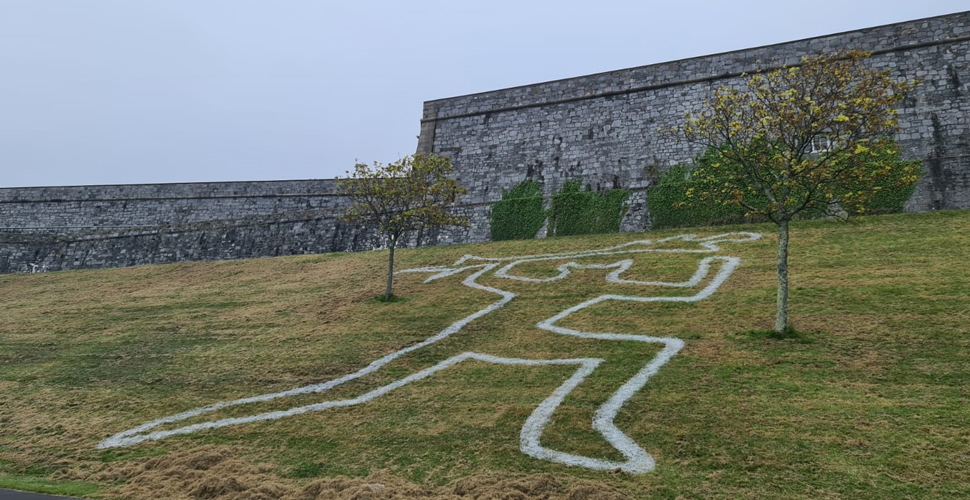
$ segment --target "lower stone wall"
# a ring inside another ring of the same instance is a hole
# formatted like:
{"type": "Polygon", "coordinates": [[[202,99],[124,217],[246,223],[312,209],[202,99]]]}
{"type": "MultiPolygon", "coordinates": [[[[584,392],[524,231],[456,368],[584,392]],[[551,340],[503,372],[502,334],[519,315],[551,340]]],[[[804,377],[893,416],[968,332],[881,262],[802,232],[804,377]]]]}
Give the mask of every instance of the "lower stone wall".
{"type": "MultiPolygon", "coordinates": [[[[905,206],[905,212],[918,212],[953,209],[965,209],[970,208],[970,155],[946,157],[932,157],[922,162],[925,174],[917,184],[915,192],[907,202],[905,206]]],[[[970,144],[970,132],[968,132],[968,144],[970,144]]]]}
{"type": "Polygon", "coordinates": [[[0,189],[0,273],[115,267],[182,261],[219,260],[374,249],[381,247],[381,241],[370,229],[346,224],[337,219],[348,203],[333,180],[311,180],[13,188],[0,189]]]}
{"type": "Polygon", "coordinates": [[[282,218],[256,218],[202,223],[115,232],[91,232],[69,236],[48,234],[6,232],[0,234],[0,273],[55,271],[73,269],[91,269],[189,261],[223,260],[334,252],[370,250],[381,247],[381,240],[373,230],[360,226],[346,224],[331,216],[307,215],[282,218]]]}
{"type": "MultiPolygon", "coordinates": [[[[67,234],[63,232],[46,232],[35,228],[27,229],[7,228],[0,231],[0,273],[43,272],[77,269],[94,269],[190,261],[210,261],[338,252],[353,252],[386,248],[386,241],[373,228],[343,222],[338,218],[339,212],[329,210],[285,213],[235,219],[123,229],[96,230],[86,229],[67,234]]],[[[473,204],[454,207],[451,212],[469,218],[469,225],[465,227],[452,227],[411,234],[408,240],[399,243],[399,247],[480,242],[490,241],[489,204],[473,204]]]]}

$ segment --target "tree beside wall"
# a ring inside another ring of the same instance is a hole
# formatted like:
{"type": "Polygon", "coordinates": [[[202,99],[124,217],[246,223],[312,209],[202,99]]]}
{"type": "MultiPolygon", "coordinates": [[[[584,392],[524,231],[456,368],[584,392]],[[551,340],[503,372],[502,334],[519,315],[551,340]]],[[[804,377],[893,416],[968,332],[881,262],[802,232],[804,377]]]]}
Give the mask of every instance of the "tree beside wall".
{"type": "Polygon", "coordinates": [[[389,251],[388,269],[384,301],[391,301],[392,293],[395,248],[403,237],[413,231],[456,225],[467,225],[467,219],[453,214],[446,210],[447,206],[458,201],[459,196],[468,192],[451,176],[453,170],[449,157],[417,154],[385,165],[375,162],[372,167],[363,163],[357,163],[347,177],[339,180],[339,186],[352,203],[342,217],[346,222],[373,225],[387,239],[389,251]]]}
{"type": "Polygon", "coordinates": [[[688,112],[679,132],[686,140],[714,150],[711,162],[699,164],[690,175],[700,186],[687,191],[688,197],[697,197],[713,203],[743,207],[749,215],[760,215],[778,225],[776,321],[774,329],[778,334],[788,331],[788,254],[790,221],[807,211],[850,214],[865,213],[867,203],[882,190],[899,185],[912,185],[918,178],[918,167],[886,164],[884,168],[867,168],[873,157],[895,154],[888,139],[899,129],[896,106],[917,83],[899,80],[889,72],[869,69],[864,62],[871,55],[857,50],[803,58],[800,64],[746,75],[742,86],[717,88],[699,112],[688,112]]]}

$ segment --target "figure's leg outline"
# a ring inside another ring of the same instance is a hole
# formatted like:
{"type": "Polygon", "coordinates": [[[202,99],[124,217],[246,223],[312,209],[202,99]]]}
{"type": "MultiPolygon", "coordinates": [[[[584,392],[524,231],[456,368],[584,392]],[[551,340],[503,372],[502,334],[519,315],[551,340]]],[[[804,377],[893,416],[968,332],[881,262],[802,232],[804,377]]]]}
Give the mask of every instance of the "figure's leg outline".
{"type": "MultiPolygon", "coordinates": [[[[576,305],[540,322],[535,326],[555,333],[583,338],[633,341],[664,344],[663,349],[650,361],[611,395],[609,399],[597,409],[592,422],[593,427],[615,448],[623,454],[627,461],[619,463],[570,454],[542,447],[536,438],[532,455],[543,459],[600,470],[619,469],[629,473],[642,473],[651,471],[655,466],[655,461],[647,452],[615,425],[614,421],[622,406],[645,385],[654,374],[684,347],[684,342],[679,338],[581,331],[554,325],[560,320],[580,310],[608,300],[618,300],[644,302],[696,302],[713,294],[733,272],[741,260],[735,257],[708,257],[699,262],[699,269],[692,280],[700,275],[699,281],[707,275],[712,262],[719,261],[723,263],[712,281],[703,289],[693,296],[659,297],[643,297],[612,295],[604,295],[576,305]]],[[[618,274],[627,268],[617,264],[596,267],[620,267],[610,275],[618,279],[618,274]]]]}
{"type": "Polygon", "coordinates": [[[482,268],[461,281],[465,286],[501,295],[502,299],[453,323],[437,334],[418,343],[379,358],[356,372],[325,382],[301,387],[281,392],[266,394],[213,404],[157,419],[109,437],[98,444],[98,449],[128,446],[148,440],[156,440],[180,434],[186,434],[202,430],[242,424],[262,420],[271,420],[309,411],[317,411],[336,406],[348,406],[348,404],[325,406],[318,409],[297,411],[305,407],[244,417],[230,418],[186,426],[166,431],[147,432],[162,425],[183,421],[230,407],[254,403],[265,402],[285,397],[325,392],[333,388],[372,373],[399,357],[437,342],[451,336],[472,321],[503,307],[517,295],[513,293],[477,283],[477,278],[495,268],[497,263],[471,265],[456,269],[428,268],[401,271],[405,272],[435,272],[426,282],[455,274],[462,271],[475,268],[482,268]]]}
{"type": "Polygon", "coordinates": [[[235,417],[185,426],[175,429],[144,434],[115,435],[108,446],[98,446],[102,448],[128,446],[142,442],[236,425],[271,420],[334,408],[354,406],[368,402],[406,385],[429,377],[433,374],[467,360],[472,359],[495,364],[529,366],[568,365],[581,365],[576,372],[539,405],[527,422],[534,421],[537,415],[550,415],[566,395],[570,392],[604,360],[587,358],[540,360],[513,358],[507,358],[471,352],[466,352],[447,359],[435,365],[354,398],[326,401],[285,410],[269,412],[243,417],[235,417]]]}

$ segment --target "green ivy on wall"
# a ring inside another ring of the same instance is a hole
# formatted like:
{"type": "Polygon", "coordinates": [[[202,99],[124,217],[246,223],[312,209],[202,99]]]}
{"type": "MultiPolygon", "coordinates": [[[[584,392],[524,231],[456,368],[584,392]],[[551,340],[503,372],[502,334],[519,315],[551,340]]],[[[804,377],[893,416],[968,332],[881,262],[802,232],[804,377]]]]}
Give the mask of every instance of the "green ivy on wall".
{"type": "Polygon", "coordinates": [[[652,229],[731,224],[747,221],[745,209],[741,207],[711,203],[702,203],[687,197],[686,192],[694,184],[689,181],[689,168],[685,165],[675,165],[662,175],[657,184],[648,190],[647,202],[652,229]]]}
{"type": "MultiPolygon", "coordinates": [[[[896,213],[902,212],[906,201],[914,194],[916,183],[905,183],[899,182],[905,174],[905,167],[915,166],[920,177],[925,173],[921,166],[921,162],[917,160],[900,160],[900,149],[893,141],[888,148],[874,149],[872,159],[869,163],[869,169],[882,168],[890,168],[890,174],[880,182],[888,186],[902,186],[878,190],[866,206],[865,215],[896,213]]],[[[861,188],[850,185],[848,190],[857,190],[861,188]]],[[[850,215],[860,215],[851,209],[850,215]]]]}
{"type": "MultiPolygon", "coordinates": [[[[651,227],[655,229],[729,224],[748,222],[763,222],[755,216],[748,216],[745,208],[734,205],[723,205],[712,202],[707,202],[686,195],[688,189],[698,185],[690,180],[690,167],[685,165],[675,165],[660,177],[657,184],[648,190],[647,203],[651,220],[651,227]]],[[[911,184],[906,186],[879,190],[866,206],[864,214],[881,214],[902,212],[905,203],[913,194],[916,185],[911,184]]],[[[883,151],[875,154],[867,166],[872,169],[891,168],[896,176],[904,175],[901,167],[920,163],[899,159],[899,147],[893,147],[890,152],[883,151]]],[[[800,218],[805,219],[827,217],[826,206],[803,212],[800,218]]],[[[765,205],[764,194],[751,192],[749,204],[756,206],[765,205]]],[[[711,149],[695,159],[695,164],[710,161],[715,152],[711,149]]],[[[883,181],[888,185],[900,184],[892,175],[883,181]]],[[[850,215],[860,215],[851,210],[850,215]]]]}
{"type": "Polygon", "coordinates": [[[538,181],[526,180],[507,191],[503,189],[502,199],[491,206],[490,227],[492,241],[527,239],[533,239],[542,226],[547,217],[542,194],[542,186],[538,181]]]}
{"type": "Polygon", "coordinates": [[[570,235],[618,232],[622,219],[626,212],[629,190],[616,189],[606,192],[592,192],[588,186],[584,191],[580,180],[566,181],[561,188],[552,198],[552,209],[545,210],[541,184],[536,181],[526,180],[503,192],[501,200],[492,204],[490,218],[491,241],[496,241],[534,238],[549,217],[549,234],[561,236],[570,235]]]}
{"type": "Polygon", "coordinates": [[[559,191],[553,196],[550,229],[552,233],[557,236],[618,232],[627,208],[626,200],[629,196],[629,190],[616,189],[606,192],[594,192],[589,189],[583,191],[579,180],[571,180],[565,182],[559,191]]]}

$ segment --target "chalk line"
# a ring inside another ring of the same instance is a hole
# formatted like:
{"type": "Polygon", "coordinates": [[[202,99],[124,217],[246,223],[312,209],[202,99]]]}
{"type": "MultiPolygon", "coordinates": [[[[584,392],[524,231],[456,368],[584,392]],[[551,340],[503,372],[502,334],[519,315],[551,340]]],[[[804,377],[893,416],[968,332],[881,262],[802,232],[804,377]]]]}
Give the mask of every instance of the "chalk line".
{"type": "Polygon", "coordinates": [[[365,403],[412,382],[426,378],[437,372],[469,359],[504,365],[542,366],[547,365],[580,365],[576,372],[537,407],[524,424],[520,436],[520,448],[526,454],[540,459],[598,470],[618,469],[631,473],[649,472],[656,466],[653,458],[614,424],[614,419],[624,404],[684,346],[683,340],[675,338],[582,331],[556,326],[557,322],[578,311],[608,300],[644,302],[693,302],[705,299],[715,292],[741,262],[737,257],[707,257],[700,261],[697,270],[688,281],[678,282],[624,280],[619,276],[633,265],[633,259],[624,259],[611,264],[582,265],[572,261],[561,265],[557,276],[541,279],[509,274],[518,263],[648,252],[679,253],[708,253],[720,250],[718,243],[755,241],[762,236],[756,233],[738,232],[699,238],[694,235],[681,235],[656,241],[640,240],[602,249],[594,250],[495,258],[466,255],[448,267],[428,267],[402,270],[398,273],[433,273],[424,282],[429,282],[473,269],[479,269],[461,281],[464,286],[500,295],[499,300],[453,323],[437,334],[421,342],[382,357],[356,372],[325,382],[284,391],[217,403],[161,418],[117,434],[99,443],[98,449],[128,446],[142,442],[235,425],[276,419],[317,411],[365,403]],[[542,360],[500,357],[481,353],[467,352],[449,358],[435,365],[354,398],[328,401],[277,411],[199,423],[163,431],[147,432],[162,425],[186,420],[229,407],[272,400],[292,396],[323,392],[376,371],[399,357],[449,337],[471,322],[505,306],[517,294],[478,283],[476,279],[506,262],[510,262],[496,272],[495,276],[506,279],[535,282],[550,282],[565,278],[574,269],[615,269],[605,277],[609,283],[670,287],[692,287],[700,284],[709,273],[712,263],[721,262],[718,272],[708,285],[693,296],[629,296],[608,294],[580,303],[536,324],[538,328],[559,334],[591,339],[633,341],[663,344],[661,351],[614,393],[595,413],[592,426],[626,458],[626,462],[615,462],[548,449],[540,444],[542,433],[559,403],[605,360],[588,358],[542,360]],[[697,242],[703,249],[653,248],[669,241],[697,242]],[[476,260],[478,264],[462,265],[476,260]]]}

